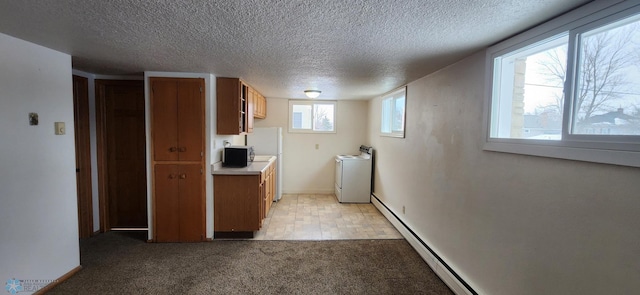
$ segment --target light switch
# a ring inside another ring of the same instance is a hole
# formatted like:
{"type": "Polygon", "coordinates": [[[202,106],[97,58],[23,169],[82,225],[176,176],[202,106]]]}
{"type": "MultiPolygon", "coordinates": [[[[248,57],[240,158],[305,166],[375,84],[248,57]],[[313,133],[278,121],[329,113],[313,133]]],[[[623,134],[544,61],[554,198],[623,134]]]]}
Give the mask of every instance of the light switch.
{"type": "Polygon", "coordinates": [[[58,135],[63,135],[66,133],[65,126],[65,122],[55,122],[54,124],[55,130],[55,134],[58,135]]]}
{"type": "Polygon", "coordinates": [[[319,148],[319,144],[315,144],[315,149],[318,150],[319,148]]]}

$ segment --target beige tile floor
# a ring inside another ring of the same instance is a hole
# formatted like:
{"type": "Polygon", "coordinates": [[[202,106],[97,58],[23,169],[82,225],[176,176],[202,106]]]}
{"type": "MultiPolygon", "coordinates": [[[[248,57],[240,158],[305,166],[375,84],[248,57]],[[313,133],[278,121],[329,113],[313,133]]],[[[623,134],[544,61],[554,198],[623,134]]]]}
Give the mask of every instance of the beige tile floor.
{"type": "Polygon", "coordinates": [[[295,195],[289,194],[282,197],[280,201],[273,204],[269,213],[263,224],[263,228],[255,234],[254,240],[325,240],[348,239],[403,239],[401,235],[381,213],[371,204],[342,204],[338,202],[334,195],[295,195]]]}

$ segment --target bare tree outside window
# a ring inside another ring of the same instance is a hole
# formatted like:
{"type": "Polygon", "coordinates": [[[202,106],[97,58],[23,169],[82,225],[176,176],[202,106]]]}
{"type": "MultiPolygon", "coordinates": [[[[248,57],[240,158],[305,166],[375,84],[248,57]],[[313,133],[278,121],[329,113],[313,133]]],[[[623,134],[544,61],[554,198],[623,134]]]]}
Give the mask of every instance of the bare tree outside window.
{"type": "Polygon", "coordinates": [[[323,131],[333,131],[334,129],[333,123],[332,121],[334,109],[333,111],[333,105],[329,105],[317,104],[314,110],[314,130],[323,131]]]}
{"type": "MultiPolygon", "coordinates": [[[[576,80],[577,85],[573,105],[574,113],[572,134],[599,134],[640,135],[640,119],[638,110],[640,105],[640,28],[639,22],[633,22],[622,26],[615,24],[582,34],[579,44],[578,68],[576,80]]],[[[543,70],[539,73],[545,77],[548,84],[562,88],[566,77],[566,61],[561,57],[566,57],[567,46],[563,46],[547,52],[544,57],[537,62],[543,70]]],[[[554,103],[549,106],[557,109],[558,113],[562,114],[564,105],[564,92],[557,92],[554,103]]]]}
{"type": "Polygon", "coordinates": [[[295,133],[336,133],[336,101],[325,101],[319,102],[295,100],[289,100],[289,126],[288,131],[295,133]]]}
{"type": "MultiPolygon", "coordinates": [[[[544,53],[543,59],[539,60],[537,63],[541,68],[538,73],[545,78],[546,85],[562,90],[566,75],[567,44],[555,48],[544,53]]],[[[558,114],[563,114],[564,106],[564,92],[560,91],[553,94],[554,102],[545,106],[538,105],[538,108],[543,108],[549,110],[549,109],[557,111],[558,114]]]]}
{"type": "Polygon", "coordinates": [[[611,5],[606,11],[586,7],[573,15],[566,14],[555,19],[553,25],[546,23],[488,48],[486,61],[489,68],[485,101],[486,118],[484,150],[640,167],[640,60],[640,6],[631,0],[611,5]]]}

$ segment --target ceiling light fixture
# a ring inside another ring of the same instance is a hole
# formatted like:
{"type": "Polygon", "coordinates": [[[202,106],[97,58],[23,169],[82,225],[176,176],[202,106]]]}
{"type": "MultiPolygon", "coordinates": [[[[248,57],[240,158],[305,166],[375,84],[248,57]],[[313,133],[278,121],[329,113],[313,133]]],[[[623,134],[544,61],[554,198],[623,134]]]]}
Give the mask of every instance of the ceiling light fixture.
{"type": "Polygon", "coordinates": [[[307,97],[313,99],[318,97],[321,93],[321,91],[319,90],[305,90],[304,92],[307,97]]]}

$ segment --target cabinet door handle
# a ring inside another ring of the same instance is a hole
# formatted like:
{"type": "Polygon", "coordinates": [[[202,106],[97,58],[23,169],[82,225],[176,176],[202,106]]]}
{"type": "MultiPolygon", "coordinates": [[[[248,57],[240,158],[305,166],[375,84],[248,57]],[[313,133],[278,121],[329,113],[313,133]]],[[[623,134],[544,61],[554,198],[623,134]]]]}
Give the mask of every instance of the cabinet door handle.
{"type": "Polygon", "coordinates": [[[175,177],[175,175],[173,174],[169,174],[168,178],[170,179],[174,179],[175,177]]]}
{"type": "Polygon", "coordinates": [[[186,152],[187,148],[185,147],[181,147],[177,150],[180,152],[186,152]]]}
{"type": "Polygon", "coordinates": [[[180,177],[180,179],[186,179],[186,174],[182,174],[178,177],[180,177]]]}
{"type": "Polygon", "coordinates": [[[169,150],[169,152],[176,152],[177,150],[177,148],[175,147],[170,147],[169,150]]]}

